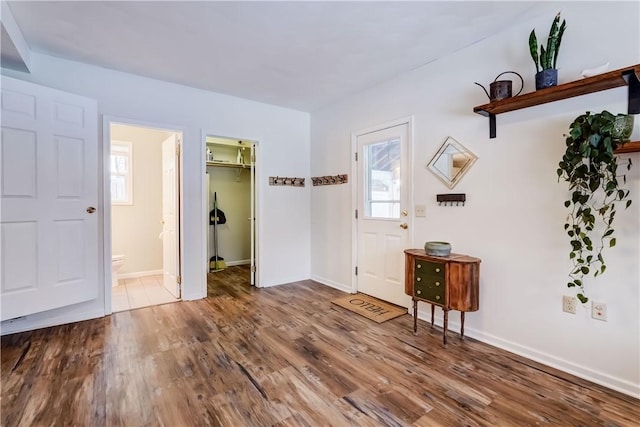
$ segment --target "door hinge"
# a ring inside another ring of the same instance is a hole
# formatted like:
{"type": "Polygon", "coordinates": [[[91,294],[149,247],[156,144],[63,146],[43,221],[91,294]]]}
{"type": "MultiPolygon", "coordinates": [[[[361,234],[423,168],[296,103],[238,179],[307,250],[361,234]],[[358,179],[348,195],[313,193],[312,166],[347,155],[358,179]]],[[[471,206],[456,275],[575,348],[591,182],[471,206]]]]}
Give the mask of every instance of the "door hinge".
{"type": "Polygon", "coordinates": [[[254,164],[255,164],[255,154],[251,156],[251,163],[254,164]]]}
{"type": "Polygon", "coordinates": [[[355,270],[355,274],[357,277],[358,273],[358,268],[356,265],[355,270]]]}
{"type": "Polygon", "coordinates": [[[178,284],[181,285],[181,277],[179,274],[176,278],[178,284]]]}
{"type": "Polygon", "coordinates": [[[355,161],[358,161],[358,154],[356,151],[355,156],[355,161]]]}
{"type": "Polygon", "coordinates": [[[358,211],[356,208],[355,213],[355,219],[358,219],[358,211]]]}
{"type": "Polygon", "coordinates": [[[176,153],[175,151],[176,156],[180,156],[180,145],[176,145],[176,153]]]}
{"type": "Polygon", "coordinates": [[[256,267],[257,266],[253,265],[251,267],[251,272],[254,273],[256,272],[256,267]]]}

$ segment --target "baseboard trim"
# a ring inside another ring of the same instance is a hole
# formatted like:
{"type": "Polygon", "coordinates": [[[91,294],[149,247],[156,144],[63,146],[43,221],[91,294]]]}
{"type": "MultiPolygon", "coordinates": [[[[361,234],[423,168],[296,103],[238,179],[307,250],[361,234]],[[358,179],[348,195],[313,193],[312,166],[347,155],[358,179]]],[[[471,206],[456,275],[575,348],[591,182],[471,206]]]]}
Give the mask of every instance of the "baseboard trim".
{"type": "Polygon", "coordinates": [[[347,286],[338,282],[332,281],[332,280],[317,276],[311,276],[310,280],[312,280],[322,284],[333,288],[347,293],[352,293],[352,291],[351,286],[347,286]]]}
{"type": "MultiPolygon", "coordinates": [[[[605,387],[636,398],[640,398],[640,384],[633,384],[632,382],[580,365],[534,349],[470,327],[465,323],[465,335],[482,342],[507,351],[578,377],[605,387]]],[[[460,325],[459,321],[452,320],[450,315],[448,325],[448,329],[459,333],[460,325]]],[[[430,312],[418,310],[418,318],[430,323],[431,319],[430,312]]],[[[434,317],[434,323],[442,328],[443,320],[441,314],[434,317]]]]}
{"type": "Polygon", "coordinates": [[[159,270],[143,271],[138,272],[124,273],[118,275],[118,279],[126,279],[137,278],[155,275],[160,275],[164,274],[162,269],[159,270]]]}
{"type": "Polygon", "coordinates": [[[289,278],[279,279],[279,281],[277,282],[261,282],[259,285],[260,288],[263,288],[275,286],[297,282],[303,281],[305,280],[309,280],[309,278],[307,277],[291,277],[289,278]]]}
{"type": "Polygon", "coordinates": [[[251,264],[251,260],[249,259],[247,259],[245,260],[229,261],[224,263],[228,266],[232,266],[245,265],[251,264]]]}
{"type": "Polygon", "coordinates": [[[92,310],[90,311],[75,313],[70,315],[66,314],[61,315],[50,318],[45,318],[34,321],[29,315],[23,317],[15,320],[2,322],[0,329],[0,335],[6,335],[16,333],[30,331],[55,326],[84,321],[105,316],[104,310],[92,310]]]}

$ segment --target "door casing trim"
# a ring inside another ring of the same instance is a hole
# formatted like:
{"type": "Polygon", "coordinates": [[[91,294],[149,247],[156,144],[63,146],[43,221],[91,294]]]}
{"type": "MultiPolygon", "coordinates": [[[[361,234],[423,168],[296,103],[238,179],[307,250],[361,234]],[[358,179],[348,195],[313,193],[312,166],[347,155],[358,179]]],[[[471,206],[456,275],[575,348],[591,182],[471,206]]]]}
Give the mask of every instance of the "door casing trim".
{"type": "MultiPolygon", "coordinates": [[[[260,187],[259,172],[259,163],[254,163],[253,169],[254,177],[254,232],[255,248],[254,263],[257,272],[253,272],[255,281],[254,286],[258,288],[262,287],[261,271],[260,266],[260,255],[262,251],[262,243],[260,221],[261,216],[260,211],[262,205],[260,198],[262,192],[260,187]]],[[[206,199],[206,178],[207,180],[205,155],[207,137],[213,137],[251,142],[255,159],[259,159],[263,155],[260,151],[261,147],[260,141],[256,138],[243,138],[236,136],[233,137],[224,135],[209,129],[202,129],[200,137],[201,149],[199,150],[200,154],[200,164],[202,168],[201,175],[201,197],[204,202],[206,199]]],[[[209,271],[209,263],[207,247],[208,243],[206,238],[203,238],[201,247],[202,265],[201,275],[203,282],[203,286],[202,291],[205,298],[207,295],[207,275],[209,271]]],[[[209,224],[209,212],[207,207],[203,205],[201,224],[201,235],[206,237],[209,224]]]]}
{"type": "MultiPolygon", "coordinates": [[[[184,259],[183,255],[184,241],[184,229],[183,225],[184,217],[183,205],[184,165],[184,142],[188,131],[185,127],[181,126],[113,116],[103,115],[102,126],[102,172],[99,176],[102,180],[100,187],[102,191],[102,221],[99,238],[102,238],[104,272],[104,316],[112,314],[111,257],[111,235],[112,231],[111,214],[110,179],[111,131],[110,124],[119,124],[164,130],[181,134],[179,164],[179,195],[178,207],[180,220],[178,225],[180,234],[179,245],[179,274],[184,277],[184,259]]],[[[181,286],[181,299],[184,294],[184,286],[181,286]]]]}

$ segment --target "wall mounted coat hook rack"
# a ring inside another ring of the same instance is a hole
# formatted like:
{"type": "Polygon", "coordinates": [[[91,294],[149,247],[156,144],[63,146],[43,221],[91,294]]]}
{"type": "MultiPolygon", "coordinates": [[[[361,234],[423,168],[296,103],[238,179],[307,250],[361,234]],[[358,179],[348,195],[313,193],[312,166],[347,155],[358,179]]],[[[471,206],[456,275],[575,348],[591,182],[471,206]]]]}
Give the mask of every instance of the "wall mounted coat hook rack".
{"type": "Polygon", "coordinates": [[[348,174],[340,174],[342,175],[329,176],[325,176],[311,177],[312,182],[313,186],[330,185],[344,184],[348,183],[348,174]]]}
{"type": "Polygon", "coordinates": [[[269,185],[274,186],[283,186],[304,187],[305,185],[305,178],[297,177],[283,177],[278,176],[274,177],[269,177],[269,185]]]}
{"type": "Polygon", "coordinates": [[[461,193],[459,194],[438,194],[437,199],[438,205],[442,205],[444,203],[445,206],[452,206],[455,202],[455,206],[459,206],[461,202],[464,207],[466,200],[466,194],[461,193]]]}

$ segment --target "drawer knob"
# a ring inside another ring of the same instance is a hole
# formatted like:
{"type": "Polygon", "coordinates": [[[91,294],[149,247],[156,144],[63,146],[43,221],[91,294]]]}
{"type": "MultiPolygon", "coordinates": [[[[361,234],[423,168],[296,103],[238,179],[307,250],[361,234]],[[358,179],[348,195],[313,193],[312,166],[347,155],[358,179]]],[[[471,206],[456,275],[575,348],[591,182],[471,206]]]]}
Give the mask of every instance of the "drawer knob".
{"type": "Polygon", "coordinates": [[[417,277],[416,280],[418,282],[422,281],[421,280],[421,277],[417,277]]]}
{"type": "Polygon", "coordinates": [[[436,300],[440,300],[441,297],[440,296],[436,296],[436,300]]]}
{"type": "Polygon", "coordinates": [[[421,264],[417,264],[417,268],[420,269],[421,268],[421,264]]]}
{"type": "Polygon", "coordinates": [[[441,271],[440,268],[436,268],[435,270],[436,272],[440,272],[441,271]]]}
{"type": "Polygon", "coordinates": [[[436,287],[437,286],[440,286],[440,282],[435,282],[436,287]]]}
{"type": "Polygon", "coordinates": [[[416,294],[420,295],[421,294],[421,290],[417,290],[416,293],[416,294]]]}

